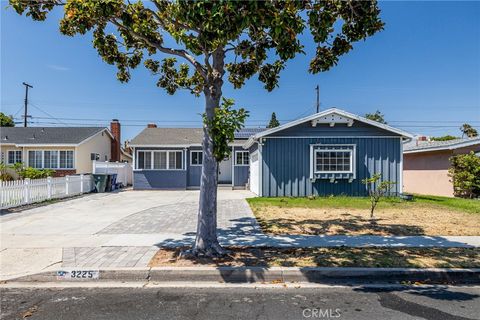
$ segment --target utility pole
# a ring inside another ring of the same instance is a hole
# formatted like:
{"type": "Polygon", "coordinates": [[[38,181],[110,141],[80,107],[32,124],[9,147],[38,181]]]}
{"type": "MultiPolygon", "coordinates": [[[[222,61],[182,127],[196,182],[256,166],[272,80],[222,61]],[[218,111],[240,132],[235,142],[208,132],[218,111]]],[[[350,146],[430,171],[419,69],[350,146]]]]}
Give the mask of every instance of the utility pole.
{"type": "Polygon", "coordinates": [[[315,89],[316,91],[316,112],[319,113],[320,109],[320,92],[319,85],[317,85],[315,89]]]}
{"type": "Polygon", "coordinates": [[[26,92],[25,93],[25,100],[24,117],[24,127],[27,127],[27,122],[28,112],[27,114],[28,106],[28,88],[32,88],[34,87],[25,82],[23,82],[23,85],[25,85],[26,92]]]}

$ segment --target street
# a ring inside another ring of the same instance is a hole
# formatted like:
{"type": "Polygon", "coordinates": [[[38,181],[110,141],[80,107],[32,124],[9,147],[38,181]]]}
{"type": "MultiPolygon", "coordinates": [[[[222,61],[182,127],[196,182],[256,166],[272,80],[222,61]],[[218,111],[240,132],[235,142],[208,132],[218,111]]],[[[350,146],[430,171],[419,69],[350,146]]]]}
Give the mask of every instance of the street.
{"type": "Polygon", "coordinates": [[[320,287],[296,287],[289,285],[287,289],[280,285],[266,288],[234,286],[222,287],[205,287],[107,288],[1,288],[1,319],[80,319],[84,320],[117,319],[250,319],[403,319],[429,319],[433,320],[454,319],[477,319],[480,312],[480,287],[423,286],[425,287],[320,287]]]}

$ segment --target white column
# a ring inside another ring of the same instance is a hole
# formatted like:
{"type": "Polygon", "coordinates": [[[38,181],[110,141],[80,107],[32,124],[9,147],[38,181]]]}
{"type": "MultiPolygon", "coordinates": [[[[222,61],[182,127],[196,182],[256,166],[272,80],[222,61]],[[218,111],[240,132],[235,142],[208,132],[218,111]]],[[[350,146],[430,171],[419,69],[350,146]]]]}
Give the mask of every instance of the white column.
{"type": "Polygon", "coordinates": [[[82,173],[80,176],[80,193],[83,194],[84,192],[84,176],[82,173]]]}
{"type": "Polygon", "coordinates": [[[50,199],[51,199],[52,195],[52,179],[51,177],[47,177],[47,198],[50,199]]]}
{"type": "Polygon", "coordinates": [[[27,177],[24,181],[25,187],[24,191],[25,189],[24,197],[25,203],[29,203],[30,199],[30,179],[28,178],[27,177]]]}
{"type": "Polygon", "coordinates": [[[65,179],[66,189],[65,187],[66,193],[66,195],[69,195],[69,176],[66,176],[65,179]]]}

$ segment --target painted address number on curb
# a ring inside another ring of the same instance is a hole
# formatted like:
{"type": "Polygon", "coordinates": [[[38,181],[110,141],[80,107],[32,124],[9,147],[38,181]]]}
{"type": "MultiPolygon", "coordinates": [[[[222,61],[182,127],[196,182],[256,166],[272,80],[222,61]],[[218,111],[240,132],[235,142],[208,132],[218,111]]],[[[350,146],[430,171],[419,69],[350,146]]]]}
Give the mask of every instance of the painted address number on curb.
{"type": "Polygon", "coordinates": [[[73,270],[69,271],[57,271],[57,279],[62,280],[74,280],[95,279],[99,279],[99,270],[73,270]]]}

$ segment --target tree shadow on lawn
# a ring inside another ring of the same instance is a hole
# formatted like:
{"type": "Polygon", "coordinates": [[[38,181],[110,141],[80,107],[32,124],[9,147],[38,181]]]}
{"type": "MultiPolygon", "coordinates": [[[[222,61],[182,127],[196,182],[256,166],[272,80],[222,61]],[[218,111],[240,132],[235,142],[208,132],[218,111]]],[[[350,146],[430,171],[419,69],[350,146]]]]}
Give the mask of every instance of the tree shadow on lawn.
{"type": "Polygon", "coordinates": [[[343,214],[349,218],[325,219],[305,219],[301,220],[297,219],[280,218],[276,219],[267,219],[257,218],[260,225],[264,232],[272,234],[297,234],[320,235],[388,235],[401,236],[424,235],[426,231],[421,227],[412,225],[400,224],[380,224],[382,219],[367,220],[360,216],[356,216],[348,214],[343,214]]]}

